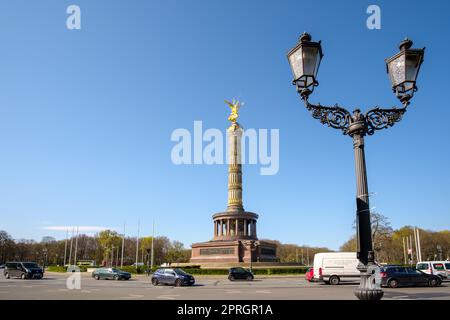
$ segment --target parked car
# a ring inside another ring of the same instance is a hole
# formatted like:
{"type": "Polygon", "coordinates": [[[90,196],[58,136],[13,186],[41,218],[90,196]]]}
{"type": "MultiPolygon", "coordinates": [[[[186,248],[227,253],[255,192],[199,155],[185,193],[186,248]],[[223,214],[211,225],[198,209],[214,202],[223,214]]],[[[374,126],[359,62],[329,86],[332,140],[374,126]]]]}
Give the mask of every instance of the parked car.
{"type": "Polygon", "coordinates": [[[0,264],[0,269],[4,269],[5,268],[5,264],[0,264]]]}
{"type": "Polygon", "coordinates": [[[314,281],[324,281],[326,284],[337,285],[344,280],[359,280],[360,276],[360,272],[357,268],[359,261],[356,256],[356,252],[328,252],[324,253],[319,253],[315,254],[313,267],[314,281]]]}
{"type": "Polygon", "coordinates": [[[314,269],[312,268],[310,268],[306,271],[305,276],[305,280],[309,281],[307,282],[312,282],[314,278],[314,269]]]}
{"type": "Polygon", "coordinates": [[[161,284],[165,284],[178,286],[189,285],[189,286],[194,285],[195,281],[194,277],[191,275],[178,268],[160,268],[155,271],[152,276],[151,281],[154,286],[161,284]]]}
{"type": "Polygon", "coordinates": [[[129,272],[125,272],[119,269],[115,268],[98,268],[92,272],[92,277],[97,280],[103,279],[124,280],[128,280],[131,278],[131,274],[129,272]]]}
{"type": "Polygon", "coordinates": [[[80,268],[78,266],[74,265],[68,265],[66,271],[66,272],[70,273],[79,272],[80,270],[80,268]]]}
{"type": "Polygon", "coordinates": [[[381,268],[380,272],[381,278],[381,286],[387,286],[391,288],[396,288],[400,286],[427,286],[434,287],[438,286],[443,282],[439,276],[427,274],[419,270],[414,269],[409,267],[395,266],[388,266],[381,268]]]}
{"type": "Polygon", "coordinates": [[[421,261],[416,264],[416,269],[428,274],[432,274],[437,275],[443,279],[450,279],[450,261],[421,261]]]}
{"type": "Polygon", "coordinates": [[[4,270],[4,274],[5,278],[9,279],[11,277],[18,277],[24,279],[35,279],[33,278],[42,279],[43,277],[43,270],[39,267],[37,263],[31,262],[6,262],[4,270]]]}
{"type": "Polygon", "coordinates": [[[253,274],[250,270],[240,267],[236,267],[234,268],[230,268],[229,271],[228,279],[231,281],[238,280],[236,279],[246,280],[250,281],[254,279],[254,275],[253,274]]]}
{"type": "Polygon", "coordinates": [[[131,265],[134,267],[140,267],[145,266],[144,262],[137,262],[136,264],[136,262],[131,265]]]}

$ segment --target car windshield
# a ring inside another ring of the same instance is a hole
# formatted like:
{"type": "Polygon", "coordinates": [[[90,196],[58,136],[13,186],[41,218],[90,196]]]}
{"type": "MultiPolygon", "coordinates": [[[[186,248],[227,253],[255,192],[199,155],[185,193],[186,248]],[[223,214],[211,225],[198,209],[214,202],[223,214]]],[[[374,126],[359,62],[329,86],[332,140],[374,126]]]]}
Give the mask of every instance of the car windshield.
{"type": "Polygon", "coordinates": [[[112,271],[115,272],[119,272],[122,271],[116,268],[112,268],[112,271]]]}
{"type": "Polygon", "coordinates": [[[175,273],[178,275],[186,275],[188,274],[181,269],[176,268],[175,270],[174,268],[175,273]]]}
{"type": "Polygon", "coordinates": [[[39,268],[39,266],[35,263],[23,263],[23,266],[26,268],[39,268]]]}

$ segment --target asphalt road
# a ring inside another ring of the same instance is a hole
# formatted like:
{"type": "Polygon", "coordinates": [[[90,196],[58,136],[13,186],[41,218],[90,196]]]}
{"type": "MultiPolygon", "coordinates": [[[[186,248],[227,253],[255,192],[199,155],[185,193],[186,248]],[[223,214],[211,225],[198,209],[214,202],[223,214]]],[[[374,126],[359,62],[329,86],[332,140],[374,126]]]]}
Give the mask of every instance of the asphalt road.
{"type": "MultiPolygon", "coordinates": [[[[101,299],[133,300],[138,299],[171,300],[183,299],[190,300],[214,299],[221,300],[239,300],[243,299],[258,300],[275,300],[279,299],[298,300],[320,299],[324,300],[331,299],[354,300],[353,290],[357,287],[357,283],[347,283],[337,286],[332,286],[316,283],[309,283],[299,276],[261,277],[249,282],[243,281],[230,282],[224,276],[196,276],[196,286],[190,287],[154,286],[150,284],[148,276],[138,276],[128,281],[100,280],[94,280],[87,274],[81,274],[79,289],[68,289],[67,284],[68,274],[46,273],[46,278],[39,280],[5,279],[1,274],[0,279],[0,300],[13,299],[87,299],[92,300],[101,299]]],[[[450,282],[445,282],[442,286],[434,288],[425,287],[403,288],[391,289],[386,287],[384,298],[398,300],[425,299],[441,299],[450,300],[450,282]]],[[[76,282],[71,282],[73,288],[76,282]]]]}

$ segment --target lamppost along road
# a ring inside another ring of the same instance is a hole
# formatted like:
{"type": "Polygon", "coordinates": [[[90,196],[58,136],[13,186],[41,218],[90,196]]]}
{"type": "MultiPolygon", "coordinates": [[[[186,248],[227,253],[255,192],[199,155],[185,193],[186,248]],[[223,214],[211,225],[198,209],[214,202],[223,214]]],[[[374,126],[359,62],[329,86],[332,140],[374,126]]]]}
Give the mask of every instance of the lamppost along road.
{"type": "Polygon", "coordinates": [[[375,258],[372,244],[369,199],[364,148],[364,135],[372,135],[378,130],[389,128],[399,121],[406,111],[413,94],[417,91],[416,80],[421,65],[423,61],[424,49],[411,49],[413,41],[406,39],[399,44],[400,52],[386,60],[387,69],[392,85],[392,89],[403,105],[402,108],[383,109],[376,107],[363,114],[359,109],[355,109],[352,114],[344,108],[337,105],[331,106],[325,106],[318,104],[311,104],[308,99],[310,95],[318,84],[316,79],[319,66],[323,55],[320,41],[316,42],[311,41],[311,36],[307,33],[302,33],[297,44],[287,55],[294,77],[293,83],[305,104],[307,109],[312,113],[313,118],[318,119],[321,123],[340,130],[353,139],[357,193],[356,197],[357,255],[360,262],[358,268],[361,274],[360,286],[355,290],[355,295],[361,300],[380,300],[384,294],[376,280],[376,274],[379,270],[375,263],[375,258]]]}

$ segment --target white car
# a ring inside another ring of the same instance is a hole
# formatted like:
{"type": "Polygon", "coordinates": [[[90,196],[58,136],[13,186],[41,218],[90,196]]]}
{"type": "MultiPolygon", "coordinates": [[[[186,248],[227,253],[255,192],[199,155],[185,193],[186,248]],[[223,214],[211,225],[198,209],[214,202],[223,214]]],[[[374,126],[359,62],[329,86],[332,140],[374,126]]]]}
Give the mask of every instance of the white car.
{"type": "Polygon", "coordinates": [[[313,267],[314,273],[314,281],[324,281],[326,284],[337,285],[343,280],[352,280],[357,281],[360,277],[360,272],[357,268],[359,261],[356,256],[356,252],[329,252],[325,253],[319,253],[315,254],[313,267]]]}
{"type": "Polygon", "coordinates": [[[437,275],[443,279],[450,279],[450,261],[421,261],[416,264],[416,269],[428,274],[432,274],[437,275]]]}
{"type": "Polygon", "coordinates": [[[134,267],[140,267],[146,265],[142,262],[137,262],[136,264],[136,262],[131,265],[134,267]]]}

